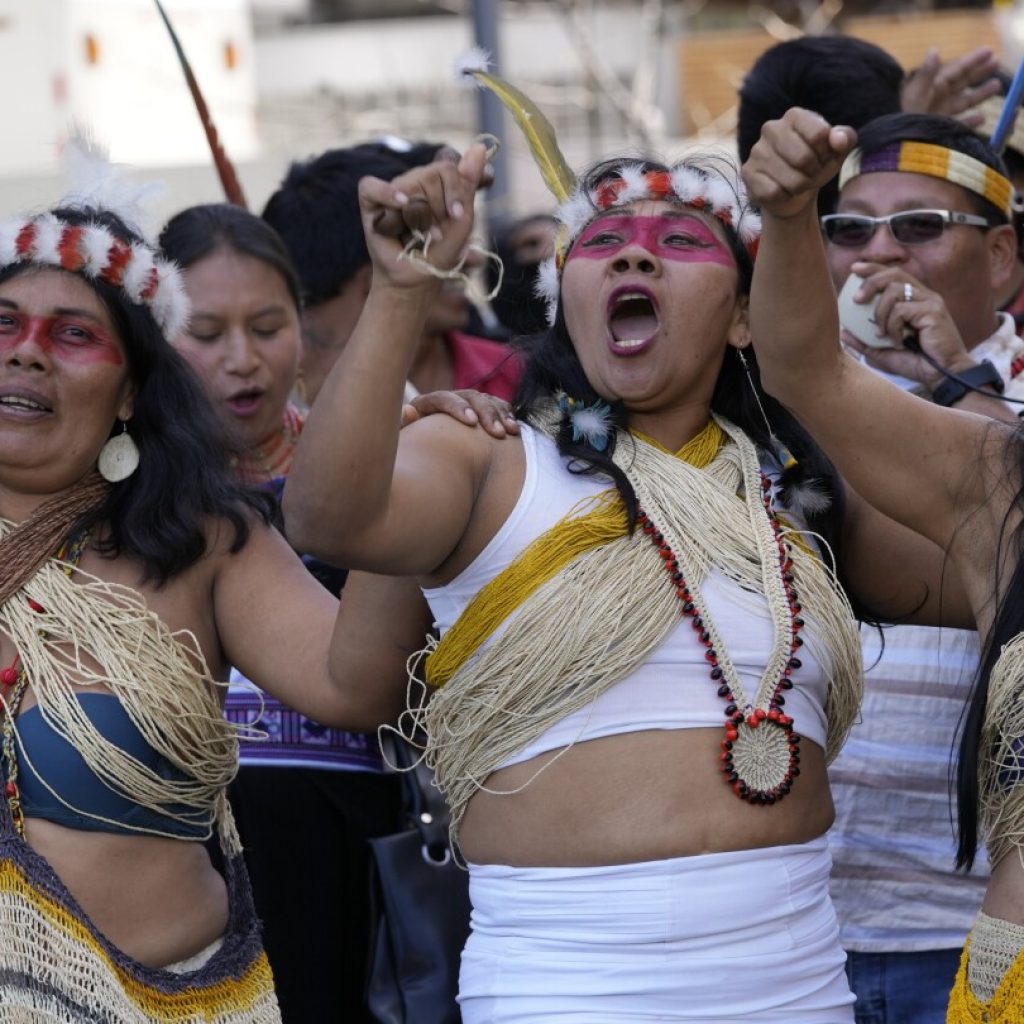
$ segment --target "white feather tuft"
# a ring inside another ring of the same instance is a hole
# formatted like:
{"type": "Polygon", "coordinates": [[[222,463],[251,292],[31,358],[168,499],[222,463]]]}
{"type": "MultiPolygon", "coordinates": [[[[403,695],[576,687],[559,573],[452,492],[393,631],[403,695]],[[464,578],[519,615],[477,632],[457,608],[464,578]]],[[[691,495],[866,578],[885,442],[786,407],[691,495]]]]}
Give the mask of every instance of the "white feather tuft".
{"type": "Polygon", "coordinates": [[[59,246],[64,230],[64,226],[52,213],[48,212],[34,218],[36,234],[31,256],[32,260],[53,265],[60,265],[61,261],[59,246]]]}
{"type": "Polygon", "coordinates": [[[5,267],[17,262],[19,258],[17,250],[17,239],[26,222],[22,218],[4,221],[0,226],[0,267],[5,267]]]}
{"type": "Polygon", "coordinates": [[[125,268],[122,280],[122,287],[134,303],[143,303],[143,292],[150,278],[150,272],[154,265],[154,254],[147,244],[136,243],[131,246],[132,254],[125,268]]]}
{"type": "Polygon", "coordinates": [[[592,199],[584,191],[577,191],[564,203],[560,206],[556,213],[557,218],[565,227],[569,245],[598,212],[592,199]]]}
{"type": "Polygon", "coordinates": [[[454,63],[455,80],[459,83],[474,88],[482,88],[483,84],[475,76],[474,72],[487,72],[491,70],[493,64],[490,53],[481,47],[473,47],[458,57],[454,63]]]}
{"type": "Polygon", "coordinates": [[[87,276],[94,277],[98,276],[108,263],[109,253],[114,241],[114,237],[105,227],[95,224],[86,224],[84,228],[80,248],[84,261],[82,269],[87,276]]]}
{"type": "Polygon", "coordinates": [[[671,169],[671,180],[673,191],[681,203],[688,204],[701,197],[705,194],[706,180],[702,174],[692,167],[684,164],[671,169]]]}
{"type": "Polygon", "coordinates": [[[737,209],[735,192],[729,182],[715,175],[711,175],[705,183],[704,195],[712,209],[718,212],[727,211],[734,212],[733,223],[737,222],[735,214],[737,209]]]}
{"type": "Polygon", "coordinates": [[[620,168],[619,173],[624,185],[616,200],[615,205],[625,205],[638,200],[648,198],[650,194],[649,186],[643,172],[642,164],[626,164],[620,168]]]}
{"type": "Polygon", "coordinates": [[[60,207],[95,208],[107,210],[117,215],[129,227],[145,237],[147,227],[152,229],[153,203],[164,190],[161,182],[132,182],[127,178],[124,167],[110,163],[108,151],[80,126],[73,126],[71,135],[64,147],[62,159],[70,185],[69,189],[56,206],[60,207]]]}
{"type": "Polygon", "coordinates": [[[811,478],[793,484],[786,489],[785,496],[787,508],[805,520],[816,515],[822,514],[830,508],[832,501],[831,497],[824,482],[818,478],[811,478]]]}
{"type": "Polygon", "coordinates": [[[558,273],[555,258],[551,257],[541,262],[538,267],[537,274],[534,284],[534,293],[546,302],[547,317],[549,324],[553,324],[557,310],[560,288],[558,273]]]}
{"type": "Polygon", "coordinates": [[[190,305],[178,267],[174,264],[158,258],[154,261],[158,272],[159,283],[150,303],[154,318],[162,330],[166,339],[172,340],[183,331],[188,321],[190,310],[190,305]]]}
{"type": "Polygon", "coordinates": [[[603,450],[611,425],[610,409],[601,402],[596,405],[577,409],[570,413],[570,420],[574,429],[574,435],[577,434],[599,450],[603,450]]]}
{"type": "Polygon", "coordinates": [[[748,206],[743,212],[738,224],[738,233],[741,240],[746,246],[760,237],[762,229],[762,224],[760,215],[748,206]]]}

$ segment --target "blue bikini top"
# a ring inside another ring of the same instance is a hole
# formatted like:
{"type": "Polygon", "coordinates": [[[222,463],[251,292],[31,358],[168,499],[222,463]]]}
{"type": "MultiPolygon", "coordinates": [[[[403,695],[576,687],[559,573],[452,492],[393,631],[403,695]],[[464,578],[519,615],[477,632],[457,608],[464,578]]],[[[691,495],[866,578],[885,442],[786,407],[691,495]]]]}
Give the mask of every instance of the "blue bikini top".
{"type": "MultiPolygon", "coordinates": [[[[203,840],[211,833],[213,809],[199,809],[190,805],[167,805],[167,814],[160,814],[136,803],[112,789],[94,774],[78,750],[48,724],[36,705],[17,716],[19,785],[25,817],[44,819],[74,829],[136,835],[141,830],[188,839],[203,840]],[[55,791],[68,806],[57,799],[50,789],[55,791]],[[43,774],[45,785],[33,766],[43,774]]],[[[84,712],[103,737],[165,780],[188,781],[188,777],[148,744],[117,698],[113,694],[79,693],[77,697],[84,712]]]]}

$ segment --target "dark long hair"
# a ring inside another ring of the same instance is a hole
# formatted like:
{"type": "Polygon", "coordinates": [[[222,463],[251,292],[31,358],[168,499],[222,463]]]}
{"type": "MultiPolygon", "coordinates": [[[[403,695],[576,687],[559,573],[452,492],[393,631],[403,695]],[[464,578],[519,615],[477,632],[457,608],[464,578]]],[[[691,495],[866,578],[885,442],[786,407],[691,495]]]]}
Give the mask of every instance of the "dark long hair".
{"type": "Polygon", "coordinates": [[[233,204],[217,203],[192,206],[174,215],[167,223],[160,234],[159,247],[166,256],[185,269],[217,251],[225,249],[259,260],[274,269],[282,278],[297,310],[301,310],[301,291],[297,271],[283,241],[271,225],[257,216],[233,204]]]}
{"type": "MultiPolygon", "coordinates": [[[[123,290],[100,279],[79,275],[96,293],[111,316],[126,353],[129,375],[135,387],[134,412],[128,429],[141,454],[138,470],[125,480],[114,484],[101,508],[77,525],[77,529],[105,526],[98,548],[105,557],[129,556],[142,562],[146,578],[161,585],[197,562],[207,551],[207,530],[211,519],[226,520],[233,532],[231,551],[239,551],[246,543],[254,516],[269,522],[270,501],[236,481],[229,464],[229,449],[220,420],[191,369],[165,338],[147,305],[133,303],[123,290]]],[[[53,214],[74,227],[97,222],[128,244],[143,242],[120,218],[105,209],[57,208],[53,214]]],[[[0,271],[0,283],[36,266],[30,263],[15,263],[0,271]]],[[[112,437],[120,428],[112,424],[112,437]]]]}
{"type": "MultiPolygon", "coordinates": [[[[777,442],[781,442],[797,460],[796,466],[782,473],[783,499],[801,485],[815,480],[830,500],[828,509],[808,516],[807,527],[821,535],[831,549],[837,570],[841,566],[842,524],[845,503],[841,480],[830,462],[806,432],[782,406],[762,390],[756,357],[750,348],[745,349],[746,369],[737,349],[728,345],[711,401],[711,409],[736,425],[763,451],[777,457],[777,442]]],[[[537,423],[546,417],[554,394],[562,392],[589,405],[600,399],[585,375],[568,332],[560,300],[553,326],[528,344],[524,374],[515,403],[517,414],[527,421],[537,423]]],[[[570,458],[576,472],[605,474],[612,478],[625,504],[631,530],[635,527],[637,505],[632,486],[612,458],[615,441],[613,433],[607,448],[600,452],[583,440],[575,441],[568,415],[561,416],[556,441],[561,454],[570,458]]],[[[737,266],[739,295],[748,295],[753,271],[752,259],[733,227],[724,227],[737,266]]],[[[620,159],[599,163],[584,176],[581,186],[588,195],[603,181],[620,176],[621,167],[637,161],[620,159]]],[[[710,158],[686,162],[710,179],[717,178],[735,188],[736,173],[729,161],[710,158]]],[[[622,402],[611,403],[614,425],[628,427],[628,413],[622,402]]],[[[669,171],[666,165],[650,160],[641,163],[644,171],[669,171]]]]}
{"type": "MultiPolygon", "coordinates": [[[[994,590],[996,613],[992,627],[984,642],[981,659],[962,722],[956,771],[957,823],[957,867],[969,870],[974,864],[979,838],[980,759],[992,753],[982,748],[981,739],[989,693],[991,674],[1004,646],[1024,631],[1024,521],[1011,527],[1011,517],[1024,509],[1024,440],[1019,433],[1012,435],[1005,448],[1005,478],[1016,481],[1017,492],[1002,521],[996,549],[994,590]],[[1012,566],[1006,583],[1004,566],[1012,566]]],[[[1007,782],[1007,788],[1020,782],[1015,779],[1007,782]]]]}

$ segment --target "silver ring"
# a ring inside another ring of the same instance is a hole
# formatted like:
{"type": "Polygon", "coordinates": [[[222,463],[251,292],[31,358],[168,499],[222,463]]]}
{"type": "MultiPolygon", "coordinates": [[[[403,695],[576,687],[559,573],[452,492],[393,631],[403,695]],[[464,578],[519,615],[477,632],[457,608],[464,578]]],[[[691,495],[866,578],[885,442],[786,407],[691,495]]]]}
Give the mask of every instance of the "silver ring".
{"type": "Polygon", "coordinates": [[[912,302],[914,297],[913,287],[909,282],[905,282],[903,288],[903,297],[905,302],[912,302]]]}

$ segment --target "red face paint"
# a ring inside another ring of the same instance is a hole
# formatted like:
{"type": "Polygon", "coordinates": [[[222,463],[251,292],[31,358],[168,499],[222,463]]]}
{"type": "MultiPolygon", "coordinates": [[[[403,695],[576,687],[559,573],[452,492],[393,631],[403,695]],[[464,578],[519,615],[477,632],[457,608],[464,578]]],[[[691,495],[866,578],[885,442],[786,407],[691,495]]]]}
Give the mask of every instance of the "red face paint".
{"type": "Polygon", "coordinates": [[[680,262],[697,263],[713,263],[732,268],[736,266],[735,260],[727,244],[717,236],[709,226],[698,217],[684,214],[676,216],[635,216],[621,214],[601,217],[589,224],[574,244],[567,258],[607,259],[613,257],[630,245],[638,245],[659,258],[680,262]]]}
{"type": "Polygon", "coordinates": [[[30,340],[49,357],[68,362],[83,364],[102,362],[118,365],[123,365],[123,356],[113,338],[97,323],[90,318],[80,317],[67,313],[50,316],[27,316],[18,312],[0,309],[0,353],[10,351],[30,340]]]}

